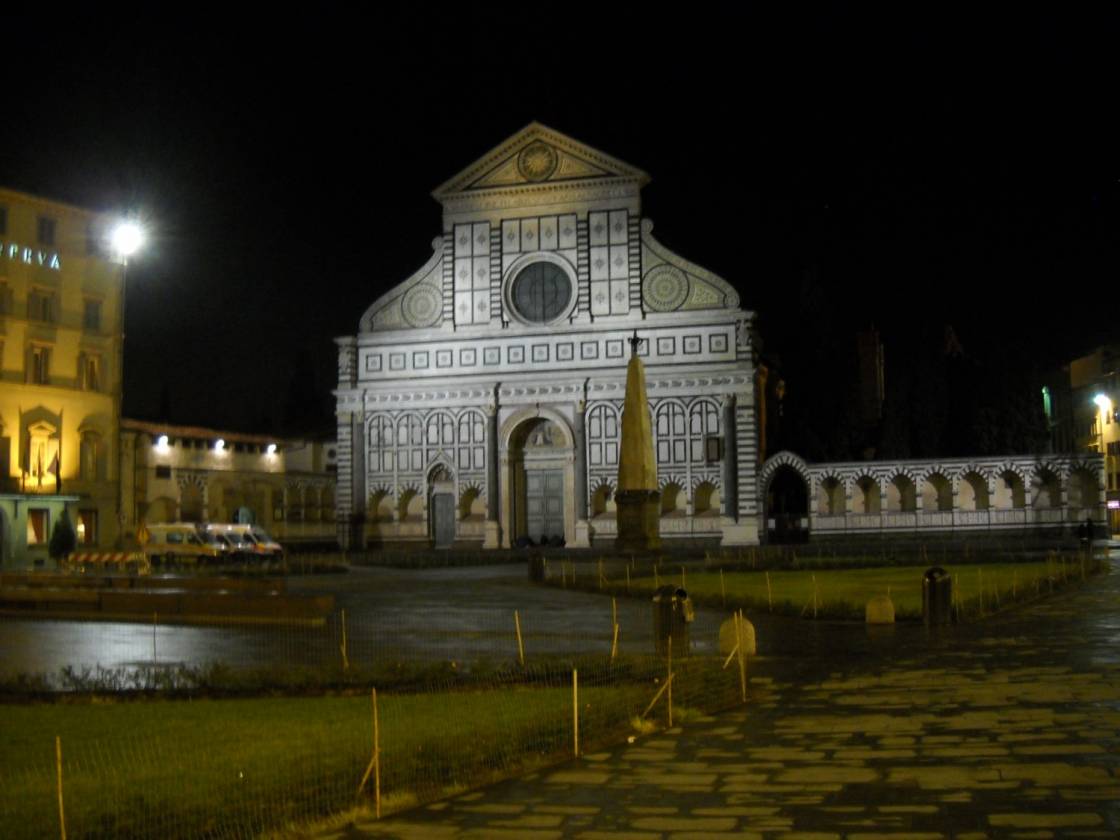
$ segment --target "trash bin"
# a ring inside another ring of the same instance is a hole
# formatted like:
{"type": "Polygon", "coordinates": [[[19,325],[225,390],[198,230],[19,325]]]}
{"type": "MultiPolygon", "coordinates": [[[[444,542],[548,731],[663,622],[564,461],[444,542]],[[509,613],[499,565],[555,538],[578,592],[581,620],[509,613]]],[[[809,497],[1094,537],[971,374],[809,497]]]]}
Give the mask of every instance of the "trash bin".
{"type": "Polygon", "coordinates": [[[545,558],[539,554],[534,554],[529,558],[528,567],[528,578],[530,582],[544,582],[545,578],[545,558]]]}
{"type": "Polygon", "coordinates": [[[922,589],[923,618],[926,625],[943,625],[951,622],[952,592],[952,577],[942,567],[932,567],[923,574],[922,589]]]}
{"type": "Polygon", "coordinates": [[[667,656],[671,638],[673,657],[682,657],[688,654],[690,647],[690,637],[689,626],[694,618],[694,610],[691,600],[684,589],[669,585],[660,587],[653,597],[653,625],[655,648],[659,656],[667,656]]]}

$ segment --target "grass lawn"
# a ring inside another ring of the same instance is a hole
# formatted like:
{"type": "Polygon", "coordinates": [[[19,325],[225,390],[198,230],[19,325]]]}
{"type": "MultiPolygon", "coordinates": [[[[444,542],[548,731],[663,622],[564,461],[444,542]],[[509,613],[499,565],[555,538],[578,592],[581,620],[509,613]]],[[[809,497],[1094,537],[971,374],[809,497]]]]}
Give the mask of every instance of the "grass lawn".
{"type": "MultiPolygon", "coordinates": [[[[922,609],[922,577],[928,566],[889,566],[874,568],[752,571],[724,571],[722,589],[719,571],[685,571],[685,589],[699,603],[722,606],[725,591],[728,607],[741,606],[764,610],[772,603],[775,612],[812,614],[815,582],[818,614],[824,617],[862,619],[867,601],[875,596],[889,593],[899,618],[920,618],[922,609]],[[771,591],[768,597],[767,574],[771,591]]],[[[949,565],[944,567],[953,577],[954,599],[960,601],[962,612],[975,613],[979,608],[982,588],[984,611],[990,611],[1013,600],[1033,597],[1039,592],[1049,591],[1049,577],[1079,579],[1083,571],[1078,563],[1066,562],[1064,576],[1060,562],[1049,564],[1044,562],[949,565]]],[[[630,594],[652,594],[657,585],[653,576],[631,577],[630,594]]],[[[663,565],[657,583],[680,585],[680,572],[663,565]]],[[[1090,565],[1087,561],[1084,574],[1090,575],[1090,565]]]]}
{"type": "MultiPolygon", "coordinates": [[[[321,817],[354,806],[359,782],[370,760],[372,739],[371,699],[367,696],[7,705],[0,708],[4,723],[0,737],[0,810],[4,838],[58,836],[55,736],[61,736],[67,831],[69,836],[151,836],[248,835],[297,820],[321,817]]],[[[401,799],[479,782],[521,766],[568,755],[572,748],[572,693],[558,675],[551,685],[408,695],[378,695],[382,792],[401,799]]],[[[587,743],[617,736],[652,697],[650,685],[638,682],[584,688],[581,673],[581,737],[587,743]]]]}

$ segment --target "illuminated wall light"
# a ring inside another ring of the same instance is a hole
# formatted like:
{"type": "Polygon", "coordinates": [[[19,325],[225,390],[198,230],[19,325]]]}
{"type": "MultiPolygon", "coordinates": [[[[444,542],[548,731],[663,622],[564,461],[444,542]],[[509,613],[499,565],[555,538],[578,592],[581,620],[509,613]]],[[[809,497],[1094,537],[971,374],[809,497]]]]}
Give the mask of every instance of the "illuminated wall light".
{"type": "Polygon", "coordinates": [[[224,439],[218,438],[214,444],[214,448],[216,452],[221,453],[225,451],[225,447],[226,445],[224,439]]]}
{"type": "Polygon", "coordinates": [[[157,440],[156,445],[158,449],[163,450],[167,450],[169,446],[169,437],[166,435],[161,435],[157,440]]]}
{"type": "Polygon", "coordinates": [[[266,450],[267,454],[271,456],[276,454],[277,450],[277,445],[273,443],[268,445],[266,450]]]}
{"type": "Polygon", "coordinates": [[[1110,410],[1112,402],[1107,395],[1100,393],[1094,397],[1094,403],[1101,409],[1105,411],[1110,410]]]}

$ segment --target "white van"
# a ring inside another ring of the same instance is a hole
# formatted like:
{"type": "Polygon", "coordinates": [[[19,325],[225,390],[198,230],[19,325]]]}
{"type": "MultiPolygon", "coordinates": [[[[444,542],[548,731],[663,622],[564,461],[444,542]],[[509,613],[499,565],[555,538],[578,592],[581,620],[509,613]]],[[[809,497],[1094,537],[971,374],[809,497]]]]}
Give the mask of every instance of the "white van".
{"type": "Polygon", "coordinates": [[[208,534],[217,536],[230,544],[234,551],[244,557],[269,561],[283,560],[284,548],[270,536],[264,529],[257,525],[243,524],[208,523],[200,527],[208,534]]]}
{"type": "Polygon", "coordinates": [[[148,524],[142,527],[138,536],[145,555],[153,565],[173,566],[221,563],[226,553],[222,547],[206,540],[200,533],[195,523],[158,523],[148,524]]]}

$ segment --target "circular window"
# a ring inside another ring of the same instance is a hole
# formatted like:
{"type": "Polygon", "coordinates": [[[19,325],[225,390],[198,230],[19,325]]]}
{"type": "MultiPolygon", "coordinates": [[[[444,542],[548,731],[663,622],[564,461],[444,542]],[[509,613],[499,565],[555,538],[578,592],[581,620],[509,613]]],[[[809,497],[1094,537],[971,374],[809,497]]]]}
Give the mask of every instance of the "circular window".
{"type": "Polygon", "coordinates": [[[524,320],[534,323],[544,323],[554,320],[564,313],[570,304],[572,296],[572,286],[569,276],[561,267],[551,262],[542,261],[532,263],[518,272],[513,281],[510,295],[512,305],[524,320]]]}

